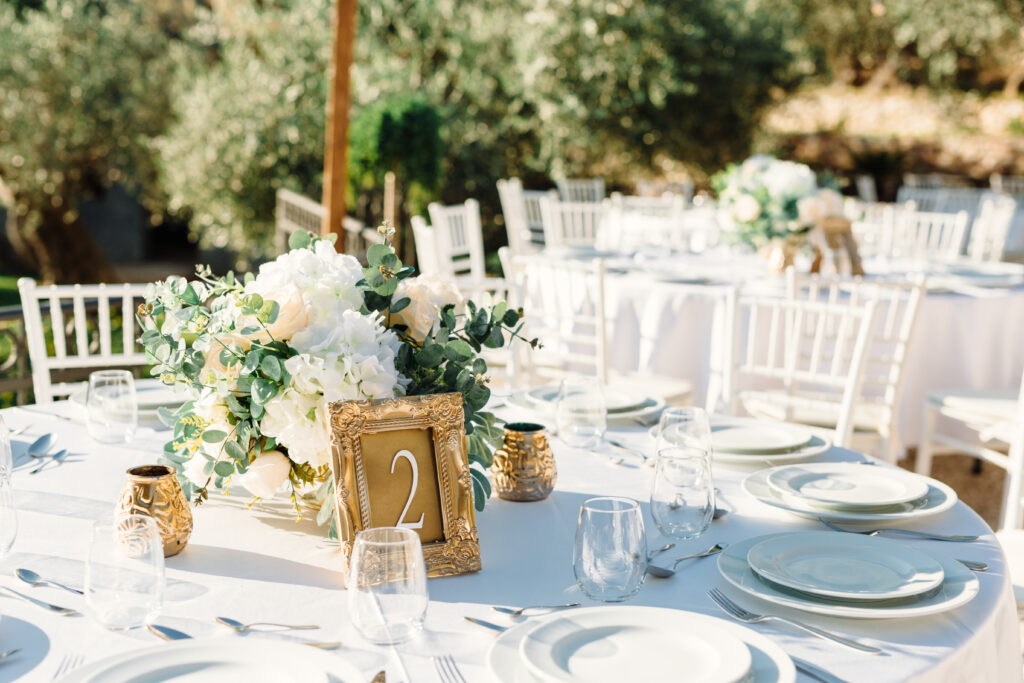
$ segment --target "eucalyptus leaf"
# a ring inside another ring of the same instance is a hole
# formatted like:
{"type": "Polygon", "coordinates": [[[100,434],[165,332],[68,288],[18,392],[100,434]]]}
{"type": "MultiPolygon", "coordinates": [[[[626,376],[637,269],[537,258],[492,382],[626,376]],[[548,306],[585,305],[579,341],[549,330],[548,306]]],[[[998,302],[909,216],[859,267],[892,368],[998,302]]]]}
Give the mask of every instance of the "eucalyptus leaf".
{"type": "Polygon", "coordinates": [[[260,366],[260,368],[264,375],[274,380],[280,381],[281,379],[282,368],[280,360],[276,357],[271,355],[263,356],[260,366]]]}
{"type": "Polygon", "coordinates": [[[374,244],[367,249],[366,257],[368,264],[372,267],[378,267],[384,263],[384,259],[389,255],[393,255],[394,253],[392,248],[383,244],[374,244]]]}
{"type": "Polygon", "coordinates": [[[247,461],[247,454],[237,442],[233,441],[227,441],[225,444],[224,449],[228,456],[237,461],[247,461]]]}
{"type": "Polygon", "coordinates": [[[221,430],[209,429],[203,432],[202,437],[202,441],[209,443],[218,443],[226,439],[227,433],[221,430]]]}
{"type": "Polygon", "coordinates": [[[308,231],[295,231],[289,237],[288,244],[289,248],[293,250],[306,248],[310,245],[312,236],[308,231]]]}
{"type": "MultiPolygon", "coordinates": [[[[262,378],[258,378],[253,381],[251,392],[252,398],[255,404],[262,406],[274,398],[278,392],[278,385],[274,382],[268,379],[262,378]]],[[[254,415],[255,418],[255,411],[253,411],[254,415]]]]}
{"type": "Polygon", "coordinates": [[[214,467],[214,471],[218,476],[225,477],[229,476],[234,473],[235,469],[234,465],[229,461],[218,461],[214,467]]]}

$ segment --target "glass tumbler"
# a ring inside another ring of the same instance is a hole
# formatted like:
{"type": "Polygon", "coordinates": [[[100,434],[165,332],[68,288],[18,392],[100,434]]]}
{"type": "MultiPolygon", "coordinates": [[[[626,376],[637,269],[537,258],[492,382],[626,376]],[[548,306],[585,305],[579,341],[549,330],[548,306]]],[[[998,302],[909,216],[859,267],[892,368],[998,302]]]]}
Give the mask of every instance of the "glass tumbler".
{"type": "Polygon", "coordinates": [[[600,444],[607,428],[607,411],[601,382],[597,378],[587,377],[565,378],[561,383],[556,405],[556,421],[559,437],[569,445],[578,448],[597,448],[600,444]]]}
{"type": "Polygon", "coordinates": [[[138,410],[134,379],[128,370],[104,370],[90,373],[87,400],[87,426],[90,436],[101,443],[126,443],[131,441],[137,426],[138,418],[138,410]]]}
{"type": "Polygon", "coordinates": [[[711,465],[711,441],[708,417],[704,409],[692,407],[674,407],[664,411],[660,419],[657,443],[657,460],[650,501],[652,517],[662,534],[671,538],[686,539],[698,538],[706,530],[712,519],[715,507],[715,496],[711,465]]]}
{"type": "Polygon", "coordinates": [[[428,604],[425,563],[418,533],[410,529],[394,527],[379,527],[363,530],[357,534],[353,547],[348,580],[348,601],[350,615],[357,629],[368,640],[376,644],[391,644],[407,640],[422,628],[428,604]]]}
{"type": "Polygon", "coordinates": [[[622,602],[638,592],[644,580],[647,567],[647,547],[642,512],[637,502],[627,498],[602,497],[589,499],[581,505],[575,541],[573,566],[577,583],[588,598],[605,602],[622,602]]]}
{"type": "Polygon", "coordinates": [[[155,521],[150,517],[139,515],[113,515],[94,522],[90,552],[86,565],[85,582],[86,599],[93,617],[103,626],[112,630],[122,630],[144,626],[157,616],[162,608],[165,584],[163,544],[155,521]]]}

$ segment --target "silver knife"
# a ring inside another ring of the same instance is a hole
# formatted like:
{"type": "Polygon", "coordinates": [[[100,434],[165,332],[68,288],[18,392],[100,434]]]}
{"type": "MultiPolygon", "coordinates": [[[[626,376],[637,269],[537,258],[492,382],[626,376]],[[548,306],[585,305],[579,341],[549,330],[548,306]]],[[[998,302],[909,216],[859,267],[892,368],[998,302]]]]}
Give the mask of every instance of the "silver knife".
{"type": "Polygon", "coordinates": [[[154,624],[148,624],[147,627],[151,632],[165,640],[172,641],[176,640],[191,639],[191,636],[175,629],[154,624]]]}
{"type": "Polygon", "coordinates": [[[493,630],[500,632],[508,631],[508,628],[483,620],[468,616],[465,617],[465,619],[471,623],[493,630]]]}
{"type": "Polygon", "coordinates": [[[805,660],[792,656],[791,659],[798,670],[824,683],[847,683],[844,680],[832,674],[805,660]]]}

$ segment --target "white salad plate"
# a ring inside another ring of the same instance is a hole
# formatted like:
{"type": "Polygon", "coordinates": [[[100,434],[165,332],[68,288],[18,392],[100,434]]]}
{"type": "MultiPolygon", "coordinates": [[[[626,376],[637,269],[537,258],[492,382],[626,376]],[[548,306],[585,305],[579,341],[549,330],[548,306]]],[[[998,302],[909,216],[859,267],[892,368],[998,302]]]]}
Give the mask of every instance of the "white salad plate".
{"type": "Polygon", "coordinates": [[[711,442],[714,450],[737,455],[774,455],[793,452],[805,447],[811,442],[813,435],[809,430],[791,424],[761,421],[719,421],[711,426],[711,442]]]}
{"type": "Polygon", "coordinates": [[[723,578],[740,591],[775,604],[824,615],[862,619],[884,619],[918,617],[944,612],[966,604],[978,593],[979,583],[973,573],[954,559],[936,557],[944,573],[944,579],[938,587],[921,595],[887,600],[871,601],[839,601],[796,591],[764,581],[748,564],[747,555],[756,545],[775,536],[793,534],[777,534],[749,539],[731,545],[719,554],[718,569],[723,578]]]}
{"type": "Polygon", "coordinates": [[[135,683],[152,683],[167,681],[186,683],[221,683],[225,681],[245,681],[249,683],[347,683],[365,683],[366,676],[357,669],[335,655],[300,644],[263,638],[255,639],[224,638],[215,640],[184,640],[119,654],[83,667],[60,680],[64,683],[105,683],[111,681],[131,681],[135,683]]]}
{"type": "MultiPolygon", "coordinates": [[[[743,490],[764,503],[807,518],[821,518],[840,523],[869,523],[873,524],[900,521],[921,519],[944,512],[953,507],[957,501],[957,495],[948,485],[930,478],[924,478],[928,485],[927,495],[911,503],[905,503],[881,509],[840,509],[818,505],[816,501],[789,496],[784,497],[767,482],[772,469],[765,469],[753,473],[746,477],[742,484],[743,490]]],[[[895,468],[867,465],[854,465],[859,467],[890,470],[895,468]]]]}
{"type": "Polygon", "coordinates": [[[705,621],[689,619],[689,612],[670,611],[653,614],[645,610],[611,608],[565,612],[531,630],[520,644],[520,656],[530,672],[542,680],[566,683],[590,683],[599,681],[650,680],[671,680],[685,670],[689,681],[708,683],[737,683],[746,677],[751,665],[750,653],[743,641],[727,631],[705,621]]]}
{"type": "MultiPolygon", "coordinates": [[[[604,606],[578,609],[537,618],[499,634],[487,656],[487,666],[500,683],[537,683],[538,678],[530,669],[521,652],[527,637],[564,616],[573,616],[586,624],[608,623],[614,629],[623,624],[639,624],[642,629],[667,629],[670,634],[679,624],[688,633],[716,632],[737,640],[745,646],[746,671],[739,680],[755,683],[793,683],[796,677],[794,665],[786,653],[766,637],[741,625],[706,615],[663,608],[636,606],[604,606]]],[[[661,680],[678,680],[683,670],[690,676],[693,659],[684,659],[683,651],[659,651],[653,658],[628,662],[625,669],[601,668],[595,676],[583,679],[540,678],[539,680],[586,680],[590,681],[661,680]],[[668,671],[665,675],[647,676],[647,668],[668,671]]],[[[661,642],[671,636],[660,632],[656,639],[661,642]]],[[[705,677],[686,680],[710,681],[719,679],[705,677]]]]}
{"type": "MultiPolygon", "coordinates": [[[[606,408],[609,413],[631,412],[645,407],[652,399],[639,394],[611,387],[605,387],[603,392],[606,408]]],[[[538,405],[544,405],[553,404],[557,402],[560,387],[552,385],[537,387],[526,391],[526,395],[529,401],[538,405]]]]}
{"type": "Polygon", "coordinates": [[[768,474],[768,484],[784,496],[806,499],[841,509],[893,506],[920,500],[927,495],[929,487],[927,478],[896,468],[866,466],[856,463],[837,463],[833,462],[791,465],[774,468],[768,474]]]}
{"type": "Polygon", "coordinates": [[[752,547],[747,554],[747,562],[758,575],[775,583],[795,590],[831,598],[853,600],[884,600],[919,595],[939,586],[944,580],[942,565],[928,554],[889,539],[824,531],[813,531],[771,537],[752,547]]]}
{"type": "MultiPolygon", "coordinates": [[[[609,421],[631,421],[635,420],[646,421],[654,419],[667,405],[663,399],[655,397],[639,397],[635,394],[615,389],[606,389],[606,401],[609,421]],[[626,408],[612,406],[620,406],[625,402],[634,402],[634,406],[626,408]]],[[[509,396],[508,403],[513,406],[544,413],[553,421],[559,388],[552,385],[525,391],[515,392],[509,396]]]]}
{"type": "MultiPolygon", "coordinates": [[[[767,426],[775,427],[779,426],[788,427],[793,426],[785,423],[775,423],[747,418],[712,416],[710,420],[710,427],[712,431],[713,461],[725,465],[758,466],[772,465],[797,462],[814,458],[831,449],[833,444],[830,439],[817,433],[794,426],[795,429],[806,434],[809,438],[807,442],[791,451],[761,453],[755,452],[738,453],[722,450],[714,446],[715,432],[732,428],[745,430],[750,434],[755,434],[760,427],[767,426]]],[[[659,426],[655,425],[649,431],[649,436],[657,442],[659,426]]]]}

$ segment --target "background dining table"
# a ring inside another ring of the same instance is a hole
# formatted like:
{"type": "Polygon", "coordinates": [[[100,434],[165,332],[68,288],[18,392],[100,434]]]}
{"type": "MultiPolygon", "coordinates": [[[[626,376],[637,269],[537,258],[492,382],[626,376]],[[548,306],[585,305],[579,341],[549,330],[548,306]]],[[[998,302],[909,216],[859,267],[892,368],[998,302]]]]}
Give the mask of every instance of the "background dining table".
{"type": "MultiPolygon", "coordinates": [[[[604,443],[598,453],[574,449],[553,438],[559,481],[549,499],[521,504],[492,498],[477,517],[483,568],[478,574],[429,580],[430,603],[423,633],[396,648],[371,645],[359,637],[349,617],[336,546],[308,519],[298,523],[286,497],[248,507],[252,497],[236,487],[194,509],[194,530],[188,548],[166,561],[166,602],[157,622],[203,639],[274,638],[342,641],[345,645],[333,651],[370,677],[385,668],[389,683],[432,683],[438,680],[431,657],[452,654],[467,681],[493,681],[485,659],[496,634],[463,620],[471,616],[510,626],[516,623],[491,607],[588,602],[576,586],[571,563],[579,505],[592,495],[635,497],[644,507],[649,549],[665,544],[650,517],[646,502],[653,471],[637,457],[604,443]],[[237,635],[213,621],[218,615],[249,621],[319,624],[322,629],[289,635],[237,635]]],[[[736,591],[719,575],[714,558],[683,564],[673,579],[650,578],[629,604],[676,608],[726,618],[705,593],[717,587],[747,607],[795,617],[880,647],[882,655],[862,654],[772,623],[752,627],[789,653],[819,665],[841,679],[853,681],[1018,682],[1023,679],[1015,604],[1003,554],[990,529],[974,512],[960,502],[946,513],[914,523],[914,528],[945,533],[979,534],[982,538],[970,544],[917,541],[906,542],[933,554],[988,562],[989,570],[977,575],[981,589],[970,603],[948,612],[926,617],[886,620],[857,620],[807,614],[761,602],[736,591]]],[[[91,442],[74,404],[61,403],[2,411],[9,427],[32,426],[14,439],[16,500],[20,527],[12,552],[0,563],[0,584],[54,603],[85,610],[85,600],[55,588],[31,587],[14,578],[15,567],[28,567],[49,578],[81,587],[93,518],[111,510],[130,466],[155,462],[169,431],[141,426],[131,444],[113,446],[91,442]],[[48,431],[58,435],[57,448],[69,448],[75,456],[32,476],[18,455],[31,440],[48,431]],[[46,416],[46,412],[64,414],[70,421],[46,416]]],[[[23,648],[20,654],[0,664],[0,680],[50,680],[65,654],[82,654],[86,665],[113,654],[161,643],[146,630],[109,632],[87,617],[61,617],[0,593],[0,649],[23,648]]],[[[721,490],[720,504],[732,512],[713,522],[702,538],[681,543],[662,556],[665,561],[722,542],[736,542],[770,532],[825,529],[819,522],[796,517],[755,500],[740,489],[747,471],[715,465],[715,483],[721,490]]],[[[655,445],[643,427],[612,428],[610,436],[651,454],[655,445]]],[[[860,461],[860,454],[833,447],[824,459],[860,461]]],[[[526,411],[504,408],[504,417],[528,418],[526,411]]]]}

